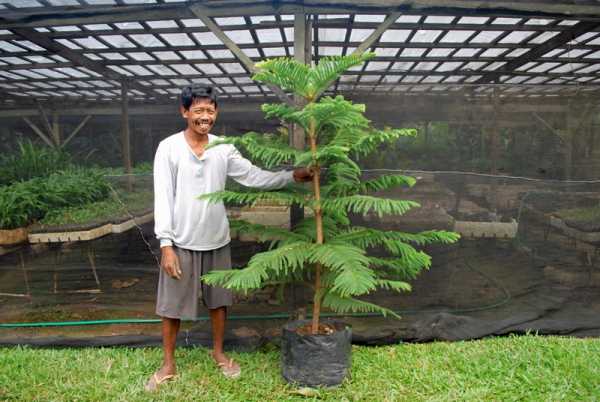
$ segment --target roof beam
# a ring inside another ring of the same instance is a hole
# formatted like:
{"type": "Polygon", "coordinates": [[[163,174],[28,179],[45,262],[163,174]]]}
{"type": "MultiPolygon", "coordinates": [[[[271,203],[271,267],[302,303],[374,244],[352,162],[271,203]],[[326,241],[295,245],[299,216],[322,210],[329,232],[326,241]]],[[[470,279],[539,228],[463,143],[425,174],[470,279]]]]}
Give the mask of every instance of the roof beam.
{"type": "Polygon", "coordinates": [[[501,75],[514,74],[516,69],[532,61],[537,60],[547,53],[566,44],[575,38],[600,26],[599,22],[584,21],[574,25],[569,31],[564,31],[547,41],[536,46],[523,55],[508,62],[497,70],[485,74],[479,79],[474,82],[480,84],[492,82],[498,80],[501,75]]]}
{"type": "MultiPolygon", "coordinates": [[[[410,94],[395,92],[378,94],[369,94],[353,93],[348,96],[354,101],[372,106],[369,110],[384,110],[389,112],[410,114],[418,110],[434,115],[446,113],[450,110],[464,112],[472,110],[479,110],[488,112],[493,110],[493,104],[489,102],[489,97],[484,95],[478,96],[469,96],[461,93],[445,96],[438,94],[410,94]]],[[[565,110],[565,98],[559,97],[538,97],[534,102],[518,95],[501,94],[501,98],[504,103],[503,109],[505,113],[530,113],[534,111],[541,113],[559,113],[565,110]]],[[[108,102],[101,105],[95,102],[87,102],[83,100],[73,100],[54,105],[54,112],[60,116],[120,116],[122,112],[120,101],[108,102]]],[[[260,107],[265,100],[261,97],[239,101],[224,100],[220,118],[226,119],[232,116],[249,113],[261,115],[260,107]]],[[[131,116],[138,116],[145,118],[149,116],[173,116],[173,102],[152,105],[135,103],[131,103],[129,110],[131,116]]],[[[0,118],[11,118],[34,117],[39,116],[39,112],[33,104],[28,107],[20,108],[11,108],[3,107],[0,111],[0,118]]],[[[598,90],[586,94],[580,92],[575,99],[583,104],[590,103],[600,105],[600,97],[598,90]]]]}
{"type": "MultiPolygon", "coordinates": [[[[217,25],[213,22],[211,18],[205,15],[195,6],[191,6],[190,9],[209,29],[238,59],[251,74],[257,73],[257,69],[254,63],[217,25]]],[[[294,104],[293,99],[288,96],[282,89],[271,84],[267,84],[268,88],[279,97],[281,101],[293,106],[294,104]]]]}
{"type": "Polygon", "coordinates": [[[56,146],[42,131],[42,130],[37,127],[30,119],[26,117],[22,117],[23,119],[36,134],[49,146],[53,148],[56,146]]]}
{"type": "MultiPolygon", "coordinates": [[[[415,13],[426,13],[430,15],[474,15],[528,17],[571,18],[600,20],[600,7],[595,0],[532,0],[528,1],[512,0],[458,0],[451,2],[440,0],[371,0],[364,2],[341,0],[282,0],[275,2],[271,0],[257,0],[250,2],[239,0],[196,1],[193,6],[206,17],[218,17],[272,14],[291,14],[302,12],[309,14],[330,13],[388,13],[392,12],[415,13]]],[[[158,19],[171,19],[194,18],[187,5],[175,4],[91,6],[79,7],[34,7],[23,9],[4,10],[0,18],[0,28],[9,29],[17,27],[34,27],[60,25],[109,23],[158,19]]]]}
{"type": "Polygon", "coordinates": [[[363,53],[372,46],[387,29],[391,25],[401,16],[401,13],[392,13],[386,17],[384,21],[353,51],[352,55],[359,55],[363,53]]]}
{"type": "MultiPolygon", "coordinates": [[[[89,59],[84,56],[77,53],[65,46],[59,43],[54,41],[46,35],[29,28],[15,28],[11,30],[21,37],[30,41],[52,53],[59,55],[79,66],[83,67],[100,74],[106,79],[122,81],[123,77],[119,74],[105,67],[100,63],[89,59]]],[[[147,88],[135,82],[131,82],[131,86],[147,95],[147,88]]]]}
{"type": "MultiPolygon", "coordinates": [[[[228,31],[244,31],[250,28],[259,29],[288,28],[295,26],[290,19],[280,21],[264,21],[254,24],[250,23],[231,25],[226,26],[228,31]]],[[[90,35],[112,35],[116,32],[113,28],[104,29],[73,31],[58,31],[50,33],[54,39],[69,39],[86,37],[90,35]]],[[[455,24],[451,23],[427,23],[427,29],[436,30],[446,30],[467,31],[487,29],[491,29],[489,25],[468,23],[455,24]]],[[[549,25],[522,25],[494,23],[493,30],[527,31],[544,32],[548,30],[549,25]]],[[[207,27],[192,27],[179,26],[175,27],[153,29],[153,34],[188,33],[210,32],[207,27]]],[[[338,28],[343,29],[348,27],[347,18],[335,18],[320,19],[312,24],[316,28],[338,28]]],[[[399,21],[392,24],[389,29],[404,29],[408,30],[423,29],[423,24],[399,21]]],[[[381,23],[364,21],[355,21],[351,24],[353,29],[376,29],[381,23]]],[[[117,33],[122,35],[139,34],[141,29],[133,28],[120,28],[117,33]]],[[[551,30],[559,32],[571,29],[569,25],[551,25],[551,30]]],[[[9,33],[0,34],[0,40],[8,40],[19,39],[16,35],[9,33]]]]}
{"type": "Polygon", "coordinates": [[[66,139],[61,145],[61,147],[65,147],[71,140],[86,124],[92,117],[91,115],[88,115],[84,117],[84,118],[80,123],[70,134],[66,139]]]}

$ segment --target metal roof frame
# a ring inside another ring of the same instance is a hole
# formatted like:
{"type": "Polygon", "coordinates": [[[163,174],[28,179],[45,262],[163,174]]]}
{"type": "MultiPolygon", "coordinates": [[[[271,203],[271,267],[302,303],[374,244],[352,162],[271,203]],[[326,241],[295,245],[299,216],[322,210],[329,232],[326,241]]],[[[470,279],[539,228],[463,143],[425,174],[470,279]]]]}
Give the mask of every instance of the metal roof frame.
{"type": "Polygon", "coordinates": [[[4,109],[34,105],[36,101],[48,101],[57,107],[85,101],[106,104],[120,102],[122,84],[126,84],[131,102],[165,104],[177,97],[181,86],[192,81],[206,82],[216,85],[224,99],[233,103],[263,100],[273,96],[276,89],[252,82],[253,63],[268,57],[293,56],[295,18],[309,16],[312,33],[312,61],[317,64],[322,57],[369,49],[376,53],[376,58],[360,67],[347,72],[327,92],[378,96],[459,94],[508,96],[519,98],[564,96],[577,94],[596,95],[600,87],[600,4],[591,0],[552,1],[548,0],[522,1],[465,0],[461,1],[416,0],[373,0],[358,2],[327,0],[238,1],[230,0],[199,1],[187,0],[8,0],[0,1],[0,107],[4,109]]]}

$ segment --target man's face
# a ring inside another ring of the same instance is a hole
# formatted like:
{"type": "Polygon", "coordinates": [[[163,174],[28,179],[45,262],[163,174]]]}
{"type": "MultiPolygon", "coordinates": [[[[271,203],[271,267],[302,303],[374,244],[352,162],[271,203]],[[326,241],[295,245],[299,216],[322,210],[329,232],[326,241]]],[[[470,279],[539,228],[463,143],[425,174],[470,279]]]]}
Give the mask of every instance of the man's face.
{"type": "Polygon", "coordinates": [[[218,112],[215,104],[210,101],[210,99],[202,98],[195,100],[187,111],[181,106],[181,111],[183,118],[187,120],[188,128],[197,134],[202,135],[207,135],[212,128],[216,120],[218,112]]]}

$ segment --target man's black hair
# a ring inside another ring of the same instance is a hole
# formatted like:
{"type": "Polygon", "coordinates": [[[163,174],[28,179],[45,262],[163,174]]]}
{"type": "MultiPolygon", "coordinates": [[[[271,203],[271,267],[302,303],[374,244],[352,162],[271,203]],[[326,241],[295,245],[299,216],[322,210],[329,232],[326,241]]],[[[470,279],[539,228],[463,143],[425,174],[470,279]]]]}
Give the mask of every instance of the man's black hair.
{"type": "Polygon", "coordinates": [[[181,104],[185,110],[189,110],[195,99],[208,99],[218,108],[217,97],[217,93],[216,89],[212,86],[207,84],[198,83],[194,83],[183,87],[181,95],[181,104]]]}

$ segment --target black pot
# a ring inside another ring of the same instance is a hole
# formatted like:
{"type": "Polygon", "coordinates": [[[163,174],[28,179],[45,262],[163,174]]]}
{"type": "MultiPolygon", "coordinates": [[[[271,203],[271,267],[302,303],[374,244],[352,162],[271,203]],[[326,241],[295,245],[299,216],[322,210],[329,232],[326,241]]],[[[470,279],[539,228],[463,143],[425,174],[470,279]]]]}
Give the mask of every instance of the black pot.
{"type": "Polygon", "coordinates": [[[309,320],[302,320],[288,323],[283,327],[281,341],[282,374],[286,381],[301,386],[315,387],[320,386],[339,386],[350,373],[351,361],[351,345],[352,333],[351,328],[340,322],[328,321],[323,322],[334,326],[336,330],[330,335],[300,335],[294,330],[310,322],[309,320]]]}

